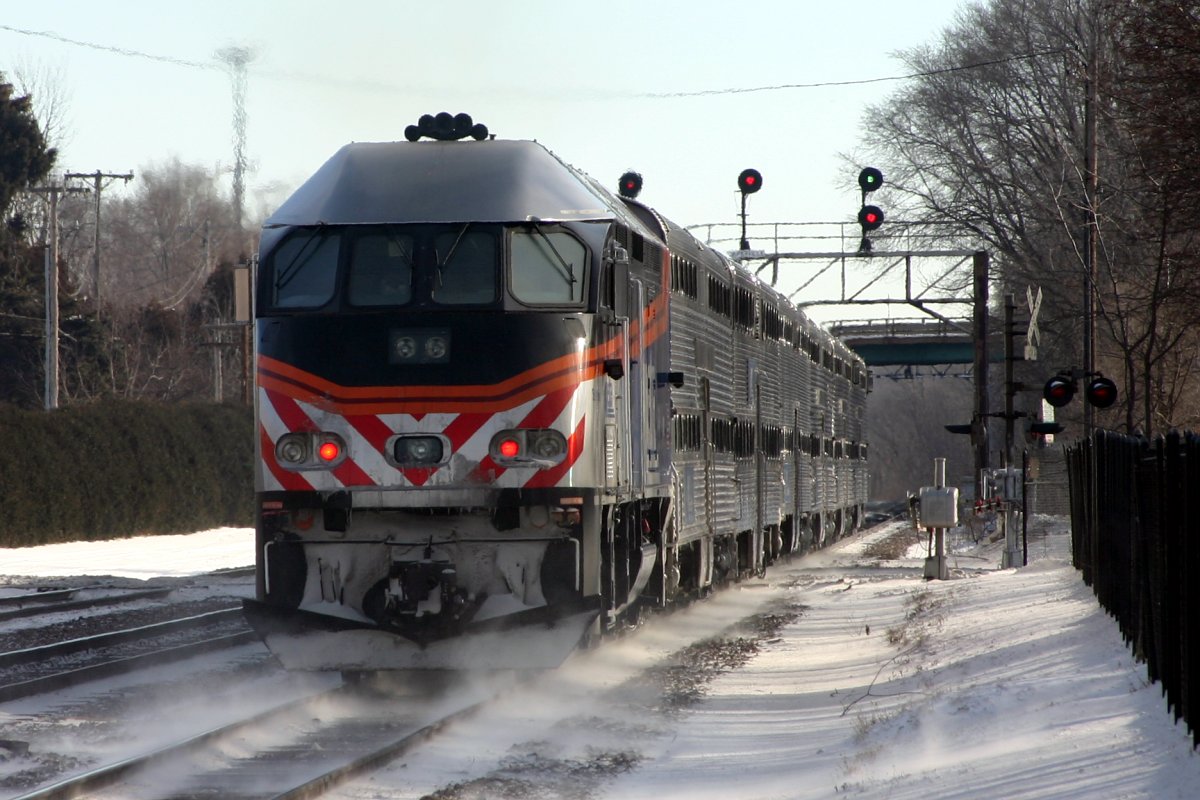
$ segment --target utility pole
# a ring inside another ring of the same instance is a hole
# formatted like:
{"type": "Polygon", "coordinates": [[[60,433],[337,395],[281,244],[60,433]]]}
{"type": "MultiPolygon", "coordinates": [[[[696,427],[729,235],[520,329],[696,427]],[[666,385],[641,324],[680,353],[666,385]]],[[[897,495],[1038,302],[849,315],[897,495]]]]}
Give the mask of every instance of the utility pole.
{"type": "Polygon", "coordinates": [[[131,171],[123,174],[105,173],[98,170],[92,173],[66,173],[63,178],[70,179],[91,179],[93,183],[93,189],[95,197],[95,221],[92,278],[94,294],[94,301],[97,318],[100,316],[102,304],[101,275],[100,268],[101,234],[101,204],[102,180],[107,179],[122,179],[127,183],[135,177],[131,171]]]}
{"type": "Polygon", "coordinates": [[[988,381],[989,358],[987,349],[988,331],[988,292],[990,259],[987,251],[976,251],[973,255],[973,275],[974,295],[973,318],[974,362],[974,373],[976,393],[972,437],[975,453],[975,463],[976,499],[984,496],[984,473],[990,466],[989,451],[990,447],[988,427],[989,410],[988,381]]]}
{"type": "Polygon", "coordinates": [[[68,188],[61,185],[52,185],[44,187],[33,187],[31,191],[45,194],[49,197],[50,212],[49,227],[45,249],[45,331],[44,410],[52,410],[58,408],[59,368],[58,349],[59,344],[58,261],[58,242],[59,238],[58,209],[59,195],[65,193],[86,192],[84,188],[68,188]]]}
{"type": "Polygon", "coordinates": [[[1003,467],[1009,468],[1013,467],[1012,455],[1015,431],[1014,352],[1014,323],[1015,301],[1013,293],[1006,293],[1004,300],[1004,353],[1005,375],[1005,438],[1003,467]]]}
{"type": "MultiPolygon", "coordinates": [[[[1096,340],[1095,329],[1098,240],[1096,205],[1098,194],[1098,139],[1097,122],[1099,46],[1098,35],[1098,22],[1094,5],[1090,22],[1090,39],[1085,87],[1084,213],[1084,318],[1083,371],[1090,376],[1096,372],[1096,340]]],[[[1084,405],[1084,423],[1086,436],[1090,437],[1095,423],[1094,410],[1090,403],[1084,405]]]]}

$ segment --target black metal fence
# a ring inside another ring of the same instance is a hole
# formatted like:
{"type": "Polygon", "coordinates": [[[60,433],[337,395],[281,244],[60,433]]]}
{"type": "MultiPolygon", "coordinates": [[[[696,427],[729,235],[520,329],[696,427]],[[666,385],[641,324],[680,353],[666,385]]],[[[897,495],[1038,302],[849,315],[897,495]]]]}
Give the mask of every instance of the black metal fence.
{"type": "Polygon", "coordinates": [[[1195,746],[1200,746],[1200,542],[1196,536],[1200,515],[1200,434],[1175,432],[1150,441],[1098,429],[1091,440],[1083,440],[1067,449],[1071,508],[1073,561],[1102,604],[1116,619],[1122,634],[1137,658],[1145,661],[1151,681],[1160,682],[1170,710],[1187,724],[1195,746]]]}

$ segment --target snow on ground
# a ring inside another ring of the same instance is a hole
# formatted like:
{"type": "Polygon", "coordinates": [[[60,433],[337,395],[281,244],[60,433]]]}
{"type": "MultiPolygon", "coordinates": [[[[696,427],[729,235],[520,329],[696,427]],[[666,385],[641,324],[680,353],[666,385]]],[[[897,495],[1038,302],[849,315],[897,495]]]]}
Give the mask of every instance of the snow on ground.
{"type": "MultiPolygon", "coordinates": [[[[622,776],[604,796],[612,798],[823,798],[841,796],[885,798],[1006,798],[1193,798],[1199,796],[1200,763],[1182,724],[1175,725],[1157,686],[1148,685],[1144,666],[1135,663],[1115,628],[1066,559],[1064,531],[1055,537],[1061,557],[1046,557],[1018,570],[989,570],[938,583],[909,578],[826,584],[791,590],[808,610],[748,666],[718,678],[707,698],[640,769],[622,776]]],[[[853,545],[817,557],[834,564],[858,561],[853,545]]]]}
{"type": "MultiPolygon", "coordinates": [[[[951,580],[929,582],[893,567],[920,567],[924,544],[882,563],[869,546],[883,537],[884,526],[771,570],[766,581],[753,581],[671,615],[652,619],[631,637],[576,657],[525,695],[517,693],[478,720],[457,725],[455,734],[332,796],[342,798],[419,798],[449,785],[502,774],[537,751],[570,764],[574,748],[595,764],[598,746],[612,749],[609,773],[576,794],[508,794],[636,800],[642,798],[797,800],[804,798],[1060,798],[1067,800],[1200,797],[1200,761],[1184,726],[1174,722],[1157,685],[1152,685],[1068,560],[1069,539],[1064,521],[1041,517],[1030,543],[1030,566],[1001,570],[998,545],[977,546],[962,532],[951,538],[951,580]],[[687,631],[782,605],[802,607],[801,614],[765,643],[746,665],[718,676],[698,703],[665,718],[615,720],[615,703],[587,703],[687,641],[687,631]]],[[[226,530],[152,539],[0,550],[0,576],[122,575],[128,577],[177,576],[252,562],[252,533],[226,530]]],[[[475,798],[466,790],[437,797],[475,798]]]]}
{"type": "Polygon", "coordinates": [[[190,576],[225,568],[254,566],[254,530],[249,528],[222,528],[204,533],[139,537],[130,539],[55,544],[24,548],[0,548],[0,586],[4,576],[44,577],[90,576],[110,576],[141,579],[190,576]]]}

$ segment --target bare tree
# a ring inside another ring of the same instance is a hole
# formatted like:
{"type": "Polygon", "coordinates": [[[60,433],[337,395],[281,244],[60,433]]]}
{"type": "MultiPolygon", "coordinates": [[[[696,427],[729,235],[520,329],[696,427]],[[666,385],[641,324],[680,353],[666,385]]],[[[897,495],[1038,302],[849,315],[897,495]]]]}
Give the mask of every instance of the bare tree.
{"type": "Polygon", "coordinates": [[[226,246],[235,246],[238,240],[229,204],[220,194],[215,174],[201,167],[184,164],[176,158],[166,163],[140,168],[137,186],[105,209],[106,229],[104,233],[106,260],[111,266],[106,277],[105,296],[123,299],[126,306],[144,306],[152,303],[174,309],[196,298],[218,260],[229,257],[226,246]]]}
{"type": "MultiPolygon", "coordinates": [[[[868,114],[874,142],[871,160],[884,168],[903,212],[945,238],[963,238],[991,249],[1003,288],[1023,293],[1024,286],[1039,286],[1046,292],[1041,325],[1052,367],[1082,365],[1084,299],[1094,285],[1099,324],[1096,335],[1097,364],[1123,379],[1124,427],[1146,429],[1178,421],[1177,399],[1186,396],[1198,342],[1189,334],[1196,320],[1183,300],[1194,290],[1183,281],[1168,252],[1179,243],[1170,223],[1170,196],[1131,123],[1135,121],[1122,88],[1129,77],[1129,25],[1119,26],[1117,11],[1134,20],[1150,13],[1144,4],[1121,4],[1098,0],[997,0],[965,7],[938,43],[903,54],[912,69],[923,74],[868,114]]],[[[1150,86],[1142,102],[1154,102],[1162,87],[1150,86]]]]}
{"type": "Polygon", "coordinates": [[[69,142],[71,127],[69,118],[70,110],[70,101],[62,68],[19,58],[10,71],[10,77],[21,93],[31,98],[32,110],[48,146],[61,152],[69,142]]]}

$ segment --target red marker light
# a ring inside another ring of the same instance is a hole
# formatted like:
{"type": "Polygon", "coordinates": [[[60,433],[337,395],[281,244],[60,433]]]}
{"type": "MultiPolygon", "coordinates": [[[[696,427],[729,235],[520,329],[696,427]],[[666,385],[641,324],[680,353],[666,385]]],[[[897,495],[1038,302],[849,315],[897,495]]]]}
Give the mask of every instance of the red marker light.
{"type": "Polygon", "coordinates": [[[516,457],[519,453],[520,447],[518,442],[514,439],[504,439],[499,446],[499,451],[500,455],[506,458],[511,458],[516,457]]]}
{"type": "Polygon", "coordinates": [[[318,450],[318,454],[321,459],[327,462],[331,462],[337,459],[340,454],[340,448],[336,442],[328,441],[321,444],[318,450]]]}
{"type": "Polygon", "coordinates": [[[642,188],[643,182],[642,176],[637,172],[629,171],[622,174],[619,180],[619,191],[622,196],[628,198],[635,198],[640,192],[642,188]]]}

